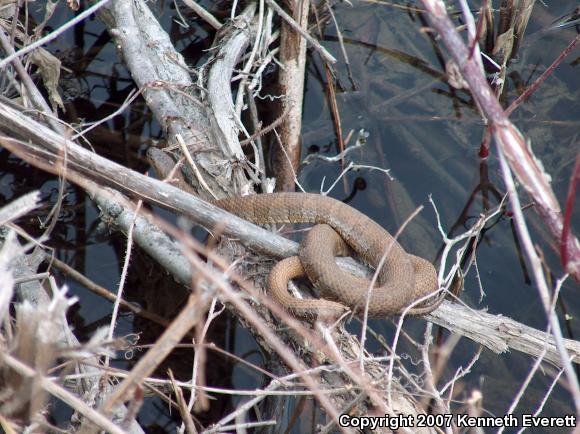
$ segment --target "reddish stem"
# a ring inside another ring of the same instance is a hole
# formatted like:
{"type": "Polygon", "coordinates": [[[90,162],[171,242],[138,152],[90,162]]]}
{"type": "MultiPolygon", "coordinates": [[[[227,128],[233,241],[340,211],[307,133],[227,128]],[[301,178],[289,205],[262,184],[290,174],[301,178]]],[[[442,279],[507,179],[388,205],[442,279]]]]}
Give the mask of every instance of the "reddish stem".
{"type": "Polygon", "coordinates": [[[561,259],[564,269],[567,270],[569,258],[568,249],[568,239],[570,228],[570,224],[576,192],[578,180],[580,179],[580,152],[578,152],[576,159],[574,168],[571,177],[566,201],[566,205],[560,246],[560,251],[561,259]]]}
{"type": "Polygon", "coordinates": [[[481,144],[480,145],[479,157],[483,160],[488,158],[490,153],[490,144],[492,136],[492,134],[490,128],[486,128],[485,130],[483,139],[481,144]]]}
{"type": "Polygon", "coordinates": [[[578,34],[571,42],[568,46],[540,76],[513,102],[510,105],[505,111],[506,116],[508,116],[540,86],[552,73],[556,68],[573,49],[577,43],[580,39],[580,34],[578,34]]]}

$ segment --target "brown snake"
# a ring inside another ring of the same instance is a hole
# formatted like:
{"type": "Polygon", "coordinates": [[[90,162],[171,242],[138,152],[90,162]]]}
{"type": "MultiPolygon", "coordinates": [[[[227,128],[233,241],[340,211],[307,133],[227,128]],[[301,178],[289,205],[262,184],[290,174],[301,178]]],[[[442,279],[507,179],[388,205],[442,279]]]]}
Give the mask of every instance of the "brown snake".
{"type": "MultiPolygon", "coordinates": [[[[378,275],[378,285],[372,289],[369,304],[369,317],[386,317],[400,313],[413,302],[434,292],[438,287],[436,270],[432,264],[424,259],[407,253],[389,233],[373,220],[351,207],[337,200],[322,195],[303,193],[274,193],[224,199],[212,202],[217,206],[244,219],[259,224],[288,223],[316,223],[300,246],[300,257],[285,258],[273,268],[268,280],[269,294],[296,317],[307,319],[338,317],[349,308],[356,312],[362,312],[366,304],[370,281],[344,272],[336,265],[335,257],[349,255],[349,247],[366,263],[376,268],[383,254],[389,250],[386,260],[378,275]],[[288,280],[306,274],[310,280],[321,292],[322,299],[298,299],[290,295],[287,288],[288,280]]],[[[437,308],[442,300],[442,298],[428,305],[409,309],[409,314],[425,314],[437,308]]]]}

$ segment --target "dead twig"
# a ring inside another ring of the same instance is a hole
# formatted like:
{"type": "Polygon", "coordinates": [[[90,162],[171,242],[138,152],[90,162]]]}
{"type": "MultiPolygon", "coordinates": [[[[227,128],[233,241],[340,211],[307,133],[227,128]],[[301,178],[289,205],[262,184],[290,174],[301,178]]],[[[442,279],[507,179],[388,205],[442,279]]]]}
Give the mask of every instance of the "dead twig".
{"type": "MultiPolygon", "coordinates": [[[[563,224],[561,209],[549,183],[549,178],[523,137],[516,127],[511,123],[488,84],[485,77],[481,72],[479,64],[475,59],[469,57],[469,51],[447,15],[445,4],[439,0],[422,0],[428,12],[428,17],[433,27],[437,30],[462,74],[479,106],[483,115],[490,124],[494,137],[499,148],[504,154],[518,180],[534,200],[536,204],[536,208],[554,237],[557,241],[561,242],[563,224]]],[[[580,244],[576,237],[570,237],[567,243],[571,260],[580,262],[580,244]]],[[[580,270],[575,276],[580,280],[580,270]]]]}
{"type": "Polygon", "coordinates": [[[18,51],[9,55],[0,61],[0,70],[3,68],[15,59],[24,55],[55,39],[65,31],[92,15],[108,2],[110,0],[101,0],[81,13],[75,16],[75,18],[68,21],[62,26],[50,33],[18,51]]]}
{"type": "Polygon", "coordinates": [[[332,64],[336,63],[336,59],[314,38],[306,31],[290,16],[273,0],[265,0],[268,5],[286,22],[297,32],[311,44],[320,54],[325,60],[332,64]]]}

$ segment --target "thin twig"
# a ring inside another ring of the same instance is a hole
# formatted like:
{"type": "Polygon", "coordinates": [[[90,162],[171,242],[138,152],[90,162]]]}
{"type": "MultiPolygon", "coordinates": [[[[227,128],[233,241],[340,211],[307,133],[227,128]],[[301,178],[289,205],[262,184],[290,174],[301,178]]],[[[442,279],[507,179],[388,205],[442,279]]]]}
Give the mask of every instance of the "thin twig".
{"type": "MultiPolygon", "coordinates": [[[[112,341],[115,329],[119,308],[123,295],[123,290],[125,285],[133,247],[133,229],[141,207],[143,202],[139,200],[135,211],[133,220],[130,226],[127,234],[126,251],[121,274],[111,316],[108,336],[108,340],[112,341]]],[[[106,355],[104,363],[105,367],[109,365],[109,357],[106,355]]]]}
{"type": "MultiPolygon", "coordinates": [[[[116,298],[115,294],[91,280],[67,264],[54,257],[52,257],[46,254],[46,262],[53,266],[91,291],[99,296],[104,298],[110,302],[115,302],[116,298]]],[[[170,321],[152,312],[138,306],[121,298],[120,303],[122,307],[129,310],[135,314],[161,325],[166,326],[170,325],[170,321]]]]}
{"type": "MultiPolygon", "coordinates": [[[[364,347],[366,340],[366,334],[370,304],[373,292],[376,282],[385,262],[397,240],[407,226],[422,210],[424,206],[420,206],[412,212],[405,220],[394,235],[386,247],[377,265],[374,273],[368,287],[366,297],[363,316],[363,325],[360,338],[361,346],[364,347]]],[[[359,358],[360,369],[364,370],[363,360],[359,358]]],[[[390,389],[389,391],[389,406],[390,404],[390,389]]],[[[395,360],[391,360],[391,367],[395,360]]],[[[389,385],[393,382],[389,380],[389,385]]],[[[395,350],[393,347],[393,353],[395,350]]]]}
{"type": "Polygon", "coordinates": [[[265,0],[268,5],[285,21],[298,33],[306,39],[321,55],[325,60],[333,64],[336,63],[336,59],[314,38],[305,30],[290,16],[273,0],[265,0]]]}
{"type": "MultiPolygon", "coordinates": [[[[551,187],[548,176],[519,131],[509,120],[477,63],[469,55],[468,49],[448,16],[445,3],[440,0],[422,0],[428,12],[428,18],[432,26],[437,30],[466,82],[484,117],[494,127],[492,130],[499,146],[505,154],[515,174],[522,185],[535,201],[537,209],[555,239],[560,241],[563,226],[561,211],[558,201],[551,187]]],[[[576,237],[570,237],[568,244],[569,253],[576,261],[580,256],[580,244],[576,237]]],[[[580,269],[575,276],[580,279],[580,269]]]]}
{"type": "Polygon", "coordinates": [[[257,23],[257,28],[255,34],[254,42],[252,46],[252,49],[241,73],[242,77],[238,86],[236,101],[234,105],[234,112],[237,118],[241,120],[243,102],[244,96],[251,70],[254,66],[256,56],[259,48],[262,35],[264,12],[264,0],[259,0],[257,23]]]}
{"type": "Polygon", "coordinates": [[[31,378],[35,378],[36,384],[74,409],[98,426],[114,434],[127,434],[121,429],[105,416],[101,413],[93,409],[75,395],[65,389],[61,386],[44,377],[38,377],[38,373],[35,370],[21,362],[5,352],[0,352],[0,359],[7,365],[23,376],[31,378]]]}
{"type": "Polygon", "coordinates": [[[576,45],[580,40],[580,34],[578,34],[543,73],[529,86],[525,90],[517,99],[513,101],[505,111],[505,115],[508,116],[536,91],[539,86],[549,77],[560,64],[572,51],[576,45]]]}
{"type": "Polygon", "coordinates": [[[349,59],[348,54],[345,47],[343,35],[337,20],[336,19],[333,9],[328,2],[326,3],[327,9],[332,19],[337,35],[338,40],[342,55],[344,59],[345,64],[351,84],[356,91],[356,85],[352,71],[349,59]]]}
{"type": "Polygon", "coordinates": [[[209,12],[204,8],[194,1],[192,0],[183,0],[183,2],[202,18],[205,21],[213,27],[214,29],[219,30],[222,26],[222,24],[209,12]]]}
{"type": "Polygon", "coordinates": [[[130,391],[146,377],[151,374],[156,367],[163,361],[174,347],[185,335],[193,326],[196,322],[203,318],[203,310],[200,305],[200,301],[193,292],[189,297],[187,303],[172,323],[159,338],[154,347],[147,352],[132,369],[130,375],[114,389],[113,393],[107,399],[100,409],[104,413],[109,413],[115,405],[127,398],[130,391]]]}
{"type": "Polygon", "coordinates": [[[101,0],[70,20],[62,26],[31,44],[8,56],[0,61],[0,70],[4,68],[8,64],[18,57],[20,57],[49,42],[55,39],[64,32],[90,16],[107,3],[110,0],[101,0]]]}
{"type": "Polygon", "coordinates": [[[218,199],[217,195],[213,192],[209,186],[205,181],[190,153],[181,135],[177,133],[176,139],[184,156],[190,167],[193,171],[197,179],[204,188],[214,199],[218,199]]]}
{"type": "MultiPolygon", "coordinates": [[[[24,85],[30,99],[36,108],[38,110],[46,115],[47,121],[53,130],[61,133],[65,131],[62,126],[52,118],[52,112],[50,107],[36,86],[20,60],[15,56],[12,63],[24,85]]],[[[0,44],[5,52],[9,55],[16,55],[16,54],[12,46],[8,41],[2,29],[0,29],[0,44]]],[[[2,68],[0,65],[0,71],[2,68]]]]}
{"type": "Polygon", "coordinates": [[[566,376],[577,414],[580,414],[580,388],[576,374],[572,366],[570,356],[565,347],[559,321],[551,302],[550,296],[541,263],[535,250],[526,224],[510,169],[504,156],[500,148],[499,150],[499,157],[504,181],[506,184],[519,237],[522,245],[531,264],[532,273],[538,292],[551,328],[551,333],[554,338],[556,347],[561,358],[562,365],[566,376]]]}

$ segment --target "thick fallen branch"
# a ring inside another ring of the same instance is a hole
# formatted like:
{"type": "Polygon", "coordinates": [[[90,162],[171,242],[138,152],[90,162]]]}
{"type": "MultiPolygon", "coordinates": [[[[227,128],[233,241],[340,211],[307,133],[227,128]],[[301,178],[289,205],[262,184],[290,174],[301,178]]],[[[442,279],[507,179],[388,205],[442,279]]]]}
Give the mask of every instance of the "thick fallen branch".
{"type": "MultiPolygon", "coordinates": [[[[6,137],[0,137],[0,143],[31,164],[59,175],[66,144],[67,166],[89,178],[97,179],[126,193],[179,213],[208,228],[214,228],[231,237],[239,239],[252,248],[272,256],[284,257],[296,254],[298,245],[290,240],[280,237],[211,205],[175,187],[135,172],[88,151],[69,141],[65,142],[56,134],[11,108],[0,103],[0,121],[4,126],[0,128],[5,131],[6,125],[15,126],[11,133],[32,139],[38,145],[20,142],[6,137]]],[[[553,350],[553,340],[548,334],[523,325],[507,318],[469,309],[446,301],[427,318],[435,323],[467,337],[496,352],[504,352],[510,347],[537,357],[548,342],[546,360],[559,366],[559,358],[553,350]]],[[[566,345],[575,357],[576,363],[580,362],[580,342],[566,340],[566,345]]],[[[126,220],[131,221],[130,215],[126,220]]]]}
{"type": "Polygon", "coordinates": [[[280,256],[290,256],[297,252],[295,245],[282,237],[272,238],[269,232],[222,210],[175,187],[133,171],[89,151],[62,137],[10,107],[0,102],[0,119],[3,124],[0,129],[6,135],[1,140],[4,146],[35,166],[56,174],[60,172],[66,145],[67,164],[70,169],[83,174],[88,178],[98,180],[100,184],[108,185],[130,196],[135,195],[150,203],[158,205],[184,215],[195,222],[208,228],[215,228],[228,235],[239,238],[247,242],[248,246],[258,251],[280,256]],[[34,144],[19,143],[12,138],[14,134],[25,140],[31,140],[34,144]]]}
{"type": "MultiPolygon", "coordinates": [[[[140,197],[144,200],[178,212],[205,226],[209,226],[233,236],[237,233],[243,239],[253,239],[251,235],[257,235],[258,242],[247,243],[266,253],[269,247],[282,256],[297,253],[297,248],[293,242],[280,237],[272,237],[269,232],[227,213],[176,188],[140,174],[83,149],[70,140],[64,140],[40,124],[21,116],[8,107],[0,104],[0,112],[17,116],[9,125],[14,128],[10,133],[17,135],[31,136],[34,142],[42,142],[41,147],[7,137],[0,137],[0,143],[31,164],[52,173],[60,173],[74,182],[79,182],[84,187],[88,186],[84,179],[95,179],[104,184],[116,187],[127,194],[140,197]],[[67,170],[63,171],[62,155],[66,146],[67,170]]],[[[253,314],[247,303],[229,289],[229,285],[223,285],[221,296],[224,301],[232,303],[240,313],[266,340],[276,351],[288,366],[298,372],[304,382],[316,395],[320,403],[335,421],[338,416],[336,409],[320,391],[319,385],[307,374],[299,359],[281,340],[264,321],[253,314]]],[[[345,365],[343,367],[371,395],[376,394],[364,377],[357,375],[345,365]]],[[[372,401],[380,408],[384,403],[378,396],[372,401]]],[[[198,304],[198,313],[204,310],[198,304]]]]}
{"type": "Polygon", "coordinates": [[[245,158],[239,139],[239,134],[241,127],[241,120],[235,111],[230,82],[232,72],[245,52],[253,33],[250,22],[255,10],[255,4],[249,8],[233,22],[229,26],[230,32],[224,32],[224,39],[217,44],[218,51],[208,76],[208,101],[213,110],[214,115],[223,139],[220,143],[220,148],[223,154],[229,158],[234,157],[240,160],[245,158]]]}
{"type": "Polygon", "coordinates": [[[177,146],[176,136],[180,136],[195,154],[198,167],[212,191],[221,192],[221,183],[214,180],[216,173],[214,166],[216,152],[221,139],[211,124],[207,105],[203,104],[201,100],[202,93],[194,91],[203,84],[192,81],[189,68],[182,56],[174,47],[169,37],[144,1],[113,1],[99,12],[99,17],[104,21],[121,52],[125,63],[138,87],[143,93],[146,103],[165,132],[169,145],[177,146]]]}

